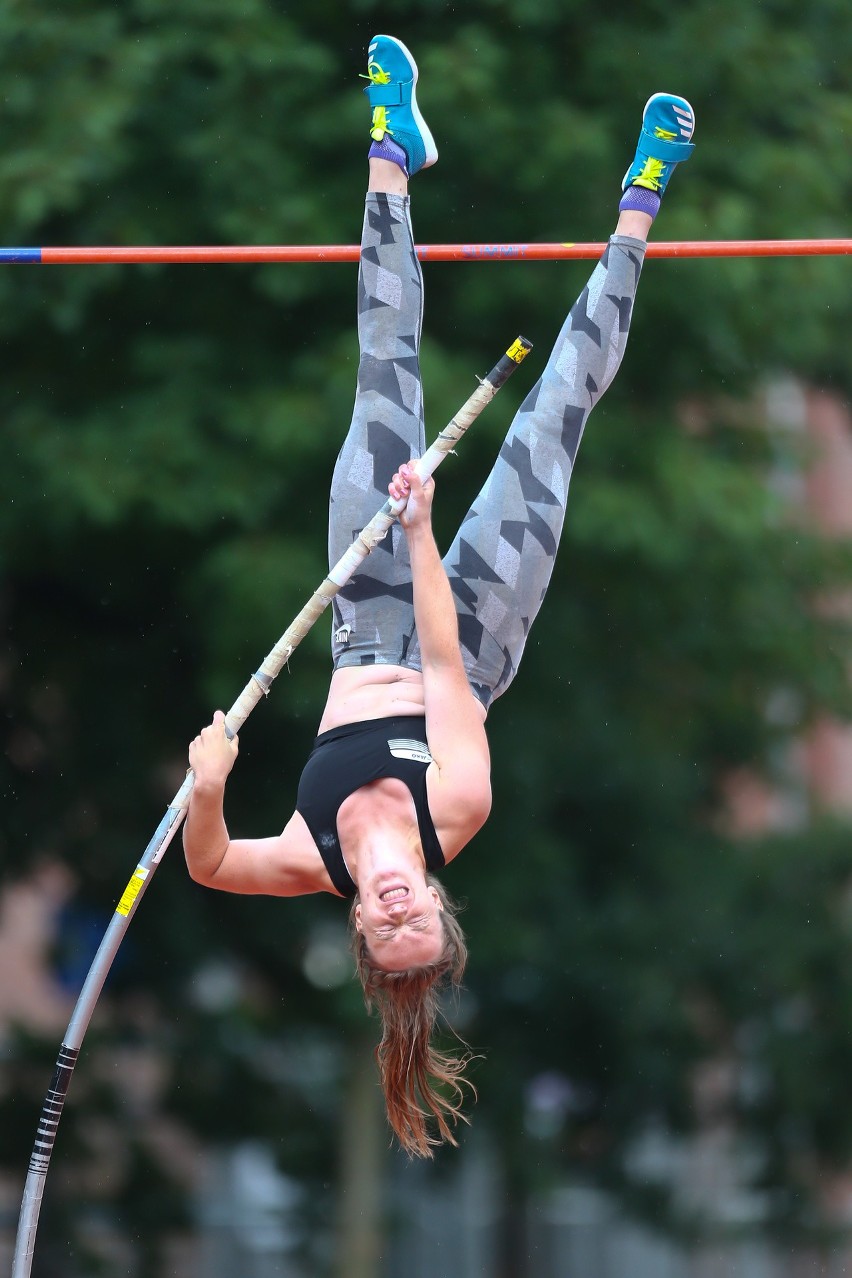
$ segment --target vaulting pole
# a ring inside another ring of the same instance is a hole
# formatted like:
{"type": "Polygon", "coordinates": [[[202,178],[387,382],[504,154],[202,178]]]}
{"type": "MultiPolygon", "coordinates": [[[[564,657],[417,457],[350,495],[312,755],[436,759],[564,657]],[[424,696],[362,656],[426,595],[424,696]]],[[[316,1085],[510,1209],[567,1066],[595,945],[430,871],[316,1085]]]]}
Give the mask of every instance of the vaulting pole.
{"type": "MultiPolygon", "coordinates": [[[[119,900],[83,986],[59,1052],[54,1074],[42,1109],[22,1201],[11,1278],[30,1278],[44,1184],[60,1118],[85,1032],[111,966],[136,909],[160,861],[186,815],[195,777],[191,769],[162,819],[119,900]]],[[[407,503],[388,499],[333,568],[264,660],[226,715],[225,726],[230,737],[236,734],[260,699],[268,694],[272,683],[318,618],[372,550],[382,540],[407,503]]],[[[519,336],[418,462],[416,468],[423,479],[432,474],[532,348],[531,343],[519,336]]]]}
{"type": "MultiPolygon", "coordinates": [[[[90,247],[0,247],[0,264],[190,263],[261,263],[358,262],[360,246],[322,245],[298,246],[182,246],[90,247]]],[[[645,255],[650,258],[821,256],[852,254],[852,239],[791,239],[787,240],[754,240],[651,242],[645,255]]],[[[418,245],[415,250],[421,261],[485,261],[598,259],[606,247],[604,243],[495,243],[418,245]]]]}

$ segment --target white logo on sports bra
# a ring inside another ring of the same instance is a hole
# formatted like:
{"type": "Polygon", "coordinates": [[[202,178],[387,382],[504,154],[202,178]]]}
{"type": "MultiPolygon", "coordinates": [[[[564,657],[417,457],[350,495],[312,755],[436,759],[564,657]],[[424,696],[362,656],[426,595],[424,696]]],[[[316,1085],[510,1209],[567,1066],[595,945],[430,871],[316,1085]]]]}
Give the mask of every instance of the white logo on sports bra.
{"type": "Polygon", "coordinates": [[[393,757],[427,764],[431,764],[433,760],[427,745],[423,742],[413,739],[389,739],[388,744],[389,750],[393,757]]]}

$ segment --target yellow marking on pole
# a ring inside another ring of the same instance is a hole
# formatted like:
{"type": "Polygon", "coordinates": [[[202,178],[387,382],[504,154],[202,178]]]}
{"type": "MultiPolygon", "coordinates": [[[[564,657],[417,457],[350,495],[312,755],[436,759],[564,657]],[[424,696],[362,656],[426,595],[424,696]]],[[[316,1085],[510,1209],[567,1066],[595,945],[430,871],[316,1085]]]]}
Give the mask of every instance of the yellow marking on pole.
{"type": "Polygon", "coordinates": [[[124,917],[128,916],[140,891],[143,887],[149,871],[139,865],[128,883],[122,896],[116,907],[116,912],[124,917]]]}
{"type": "Polygon", "coordinates": [[[514,361],[515,363],[520,364],[525,357],[529,354],[530,347],[519,338],[517,338],[506,352],[507,357],[514,361]]]}

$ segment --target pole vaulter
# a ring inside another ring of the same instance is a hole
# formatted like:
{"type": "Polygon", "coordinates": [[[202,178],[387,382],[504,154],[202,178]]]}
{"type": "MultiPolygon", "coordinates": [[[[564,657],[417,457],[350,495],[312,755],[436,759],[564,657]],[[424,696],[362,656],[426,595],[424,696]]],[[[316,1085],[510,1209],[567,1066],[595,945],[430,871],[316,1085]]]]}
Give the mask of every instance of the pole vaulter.
{"type": "MultiPolygon", "coordinates": [[[[45,1181],[62,1111],[85,1033],[106,978],[133,915],[167,849],[184,820],[194,784],[194,775],[191,769],[172,800],[120,898],[85,981],[61,1046],[51,1082],[43,1105],[24,1190],[11,1278],[29,1278],[45,1181]]],[[[383,539],[407,503],[389,498],[335,565],[253,675],[226,715],[225,726],[230,737],[237,733],[307,633],[374,548],[383,539]]],[[[517,338],[417,463],[416,470],[424,480],[430,476],[533,347],[524,337],[517,338]]]]}

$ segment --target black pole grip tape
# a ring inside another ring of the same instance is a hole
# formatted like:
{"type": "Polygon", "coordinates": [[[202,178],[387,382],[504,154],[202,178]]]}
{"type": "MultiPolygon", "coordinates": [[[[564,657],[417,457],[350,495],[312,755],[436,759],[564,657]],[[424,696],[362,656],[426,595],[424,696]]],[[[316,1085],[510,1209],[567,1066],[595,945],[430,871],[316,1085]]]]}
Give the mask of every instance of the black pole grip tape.
{"type": "Polygon", "coordinates": [[[487,376],[486,380],[496,390],[500,388],[530,352],[532,348],[532,343],[520,335],[512,344],[487,376]]]}

